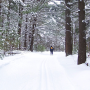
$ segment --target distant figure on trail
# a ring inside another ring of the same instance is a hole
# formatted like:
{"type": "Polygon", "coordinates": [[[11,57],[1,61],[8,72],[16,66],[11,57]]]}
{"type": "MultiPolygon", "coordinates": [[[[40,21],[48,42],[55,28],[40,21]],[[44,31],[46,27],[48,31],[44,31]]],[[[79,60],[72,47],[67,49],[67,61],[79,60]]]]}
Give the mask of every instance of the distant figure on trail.
{"type": "Polygon", "coordinates": [[[50,54],[53,54],[53,47],[51,45],[50,50],[50,54]]]}

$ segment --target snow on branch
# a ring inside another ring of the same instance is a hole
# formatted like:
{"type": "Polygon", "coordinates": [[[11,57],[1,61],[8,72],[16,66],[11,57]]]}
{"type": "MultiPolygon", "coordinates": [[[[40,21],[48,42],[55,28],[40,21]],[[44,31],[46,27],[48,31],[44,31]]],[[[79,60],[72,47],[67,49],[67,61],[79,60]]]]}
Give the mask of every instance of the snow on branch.
{"type": "Polygon", "coordinates": [[[21,3],[21,5],[25,6],[24,2],[21,0],[14,0],[12,1],[21,3]]]}

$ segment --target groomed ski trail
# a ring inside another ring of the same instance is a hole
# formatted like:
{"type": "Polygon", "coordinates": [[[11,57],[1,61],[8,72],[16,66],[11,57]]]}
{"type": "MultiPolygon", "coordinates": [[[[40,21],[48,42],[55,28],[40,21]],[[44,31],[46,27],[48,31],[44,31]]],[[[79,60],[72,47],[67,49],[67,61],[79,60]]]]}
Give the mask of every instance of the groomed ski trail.
{"type": "Polygon", "coordinates": [[[73,85],[68,76],[63,66],[61,66],[57,58],[57,55],[50,55],[49,53],[45,54],[43,53],[41,54],[37,53],[33,53],[28,52],[21,54],[22,55],[17,58],[18,59],[13,59],[11,62],[10,60],[8,64],[1,67],[0,66],[0,71],[2,71],[4,72],[0,74],[0,90],[77,90],[73,85]]]}

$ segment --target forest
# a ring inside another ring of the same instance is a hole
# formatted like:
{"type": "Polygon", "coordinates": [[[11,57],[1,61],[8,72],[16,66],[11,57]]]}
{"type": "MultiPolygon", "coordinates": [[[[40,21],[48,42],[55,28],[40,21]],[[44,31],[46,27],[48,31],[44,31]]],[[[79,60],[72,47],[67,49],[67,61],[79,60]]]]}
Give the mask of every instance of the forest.
{"type": "Polygon", "coordinates": [[[11,53],[15,50],[27,50],[32,52],[35,51],[49,51],[51,44],[54,48],[54,51],[65,51],[66,55],[66,56],[74,54],[78,54],[78,60],[77,64],[80,64],[85,63],[87,57],[86,56],[87,51],[89,54],[90,50],[90,6],[90,1],[88,0],[0,0],[0,57],[4,57],[7,53],[11,55],[14,53],[11,53]]]}

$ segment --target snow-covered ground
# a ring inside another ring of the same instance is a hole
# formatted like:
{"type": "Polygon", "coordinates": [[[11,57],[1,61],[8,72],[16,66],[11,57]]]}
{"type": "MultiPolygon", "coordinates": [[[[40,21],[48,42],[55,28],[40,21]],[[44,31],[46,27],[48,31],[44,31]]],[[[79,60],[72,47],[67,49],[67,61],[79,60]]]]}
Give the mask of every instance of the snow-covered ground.
{"type": "Polygon", "coordinates": [[[65,53],[63,52],[54,52],[53,56],[52,54],[51,56],[49,52],[42,52],[44,53],[38,52],[29,52],[23,51],[25,52],[21,52],[21,54],[19,54],[12,56],[6,57],[2,60],[0,60],[0,90],[90,90],[90,67],[85,65],[86,64],[77,65],[77,55],[73,55],[71,56],[65,57],[65,53]]]}

